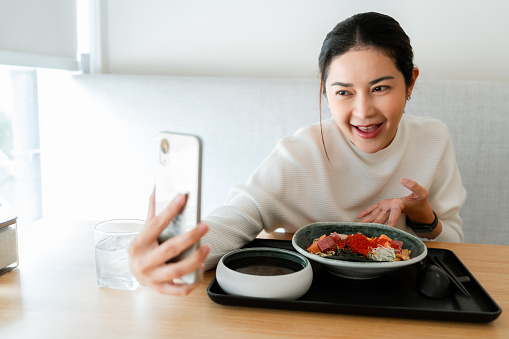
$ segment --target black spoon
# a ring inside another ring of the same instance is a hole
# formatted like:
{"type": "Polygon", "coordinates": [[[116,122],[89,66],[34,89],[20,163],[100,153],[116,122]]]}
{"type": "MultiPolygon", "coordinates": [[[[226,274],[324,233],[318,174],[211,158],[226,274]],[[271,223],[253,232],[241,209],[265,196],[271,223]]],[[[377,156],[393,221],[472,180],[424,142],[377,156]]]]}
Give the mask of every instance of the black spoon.
{"type": "Polygon", "coordinates": [[[439,267],[433,264],[425,264],[419,271],[417,275],[417,284],[420,291],[425,295],[431,298],[439,299],[447,297],[451,291],[451,282],[447,274],[439,267]]]}

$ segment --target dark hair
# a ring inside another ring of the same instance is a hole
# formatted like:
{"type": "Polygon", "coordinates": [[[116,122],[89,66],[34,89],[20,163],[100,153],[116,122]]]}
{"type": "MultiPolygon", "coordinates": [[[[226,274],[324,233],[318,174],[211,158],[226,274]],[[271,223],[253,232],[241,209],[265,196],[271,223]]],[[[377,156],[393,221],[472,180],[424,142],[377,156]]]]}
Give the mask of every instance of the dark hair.
{"type": "Polygon", "coordinates": [[[408,87],[411,81],[414,66],[413,61],[413,52],[409,38],[396,20],[389,16],[383,14],[372,12],[356,14],[337,24],[332,31],[328,33],[323,43],[319,58],[319,66],[321,81],[321,91],[325,92],[325,84],[328,74],[329,67],[333,59],[355,48],[372,48],[381,52],[394,60],[397,68],[403,75],[408,87]]]}
{"type": "MultiPolygon", "coordinates": [[[[326,93],[325,83],[327,79],[329,67],[334,58],[340,56],[353,49],[371,48],[381,52],[394,60],[396,67],[403,75],[407,86],[410,86],[414,68],[413,59],[413,52],[409,38],[396,20],[389,16],[383,14],[372,12],[355,14],[337,24],[332,31],[328,33],[323,43],[319,56],[320,86],[320,128],[321,126],[321,110],[322,94],[326,93]]],[[[328,156],[322,131],[322,140],[327,158],[330,160],[328,156]]]]}

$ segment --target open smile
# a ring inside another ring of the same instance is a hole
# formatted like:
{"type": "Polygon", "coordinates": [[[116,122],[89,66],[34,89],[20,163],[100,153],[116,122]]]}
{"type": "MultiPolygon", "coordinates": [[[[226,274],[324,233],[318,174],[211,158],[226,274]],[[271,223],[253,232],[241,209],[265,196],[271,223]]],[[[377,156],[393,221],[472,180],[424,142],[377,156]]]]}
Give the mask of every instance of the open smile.
{"type": "Polygon", "coordinates": [[[368,139],[376,137],[380,133],[382,129],[383,123],[379,123],[381,124],[374,124],[370,125],[358,126],[352,125],[352,127],[354,127],[355,132],[359,137],[363,138],[368,139]]]}

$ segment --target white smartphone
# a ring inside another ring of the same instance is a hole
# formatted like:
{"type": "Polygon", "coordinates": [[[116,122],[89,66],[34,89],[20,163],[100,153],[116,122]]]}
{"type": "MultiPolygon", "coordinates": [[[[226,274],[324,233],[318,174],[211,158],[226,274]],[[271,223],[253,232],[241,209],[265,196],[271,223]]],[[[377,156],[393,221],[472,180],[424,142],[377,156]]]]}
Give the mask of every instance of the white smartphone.
{"type": "MultiPolygon", "coordinates": [[[[157,241],[161,243],[171,238],[189,231],[194,228],[201,219],[200,213],[201,209],[201,183],[202,161],[202,140],[197,136],[193,135],[168,132],[160,132],[157,139],[158,155],[156,170],[155,201],[155,213],[159,215],[179,193],[188,194],[186,205],[161,233],[157,241]]],[[[193,284],[201,278],[201,270],[199,269],[182,277],[179,282],[193,284]]],[[[187,257],[196,251],[200,244],[195,244],[186,250],[179,256],[168,261],[175,262],[187,257]]]]}

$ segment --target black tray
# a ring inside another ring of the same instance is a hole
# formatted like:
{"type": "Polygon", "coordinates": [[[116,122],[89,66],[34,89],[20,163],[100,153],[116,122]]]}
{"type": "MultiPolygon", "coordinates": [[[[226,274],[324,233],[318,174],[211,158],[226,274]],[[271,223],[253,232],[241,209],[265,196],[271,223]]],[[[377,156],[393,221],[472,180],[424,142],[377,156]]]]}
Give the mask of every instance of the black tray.
{"type": "MultiPolygon", "coordinates": [[[[314,276],[312,285],[306,294],[297,300],[282,300],[236,296],[227,294],[222,290],[214,277],[207,290],[207,294],[214,302],[225,305],[270,308],[333,313],[338,313],[390,317],[413,318],[439,320],[485,323],[495,320],[501,313],[501,309],[452,251],[444,249],[428,248],[428,254],[442,259],[456,276],[468,276],[471,280],[463,284],[467,289],[471,296],[467,297],[455,288],[449,296],[443,299],[435,299],[429,298],[420,293],[416,284],[417,265],[408,266],[399,270],[388,273],[378,278],[367,280],[354,280],[338,277],[328,272],[318,263],[312,263],[314,276]]],[[[276,247],[295,251],[290,241],[269,239],[256,239],[244,247],[276,247]]]]}

